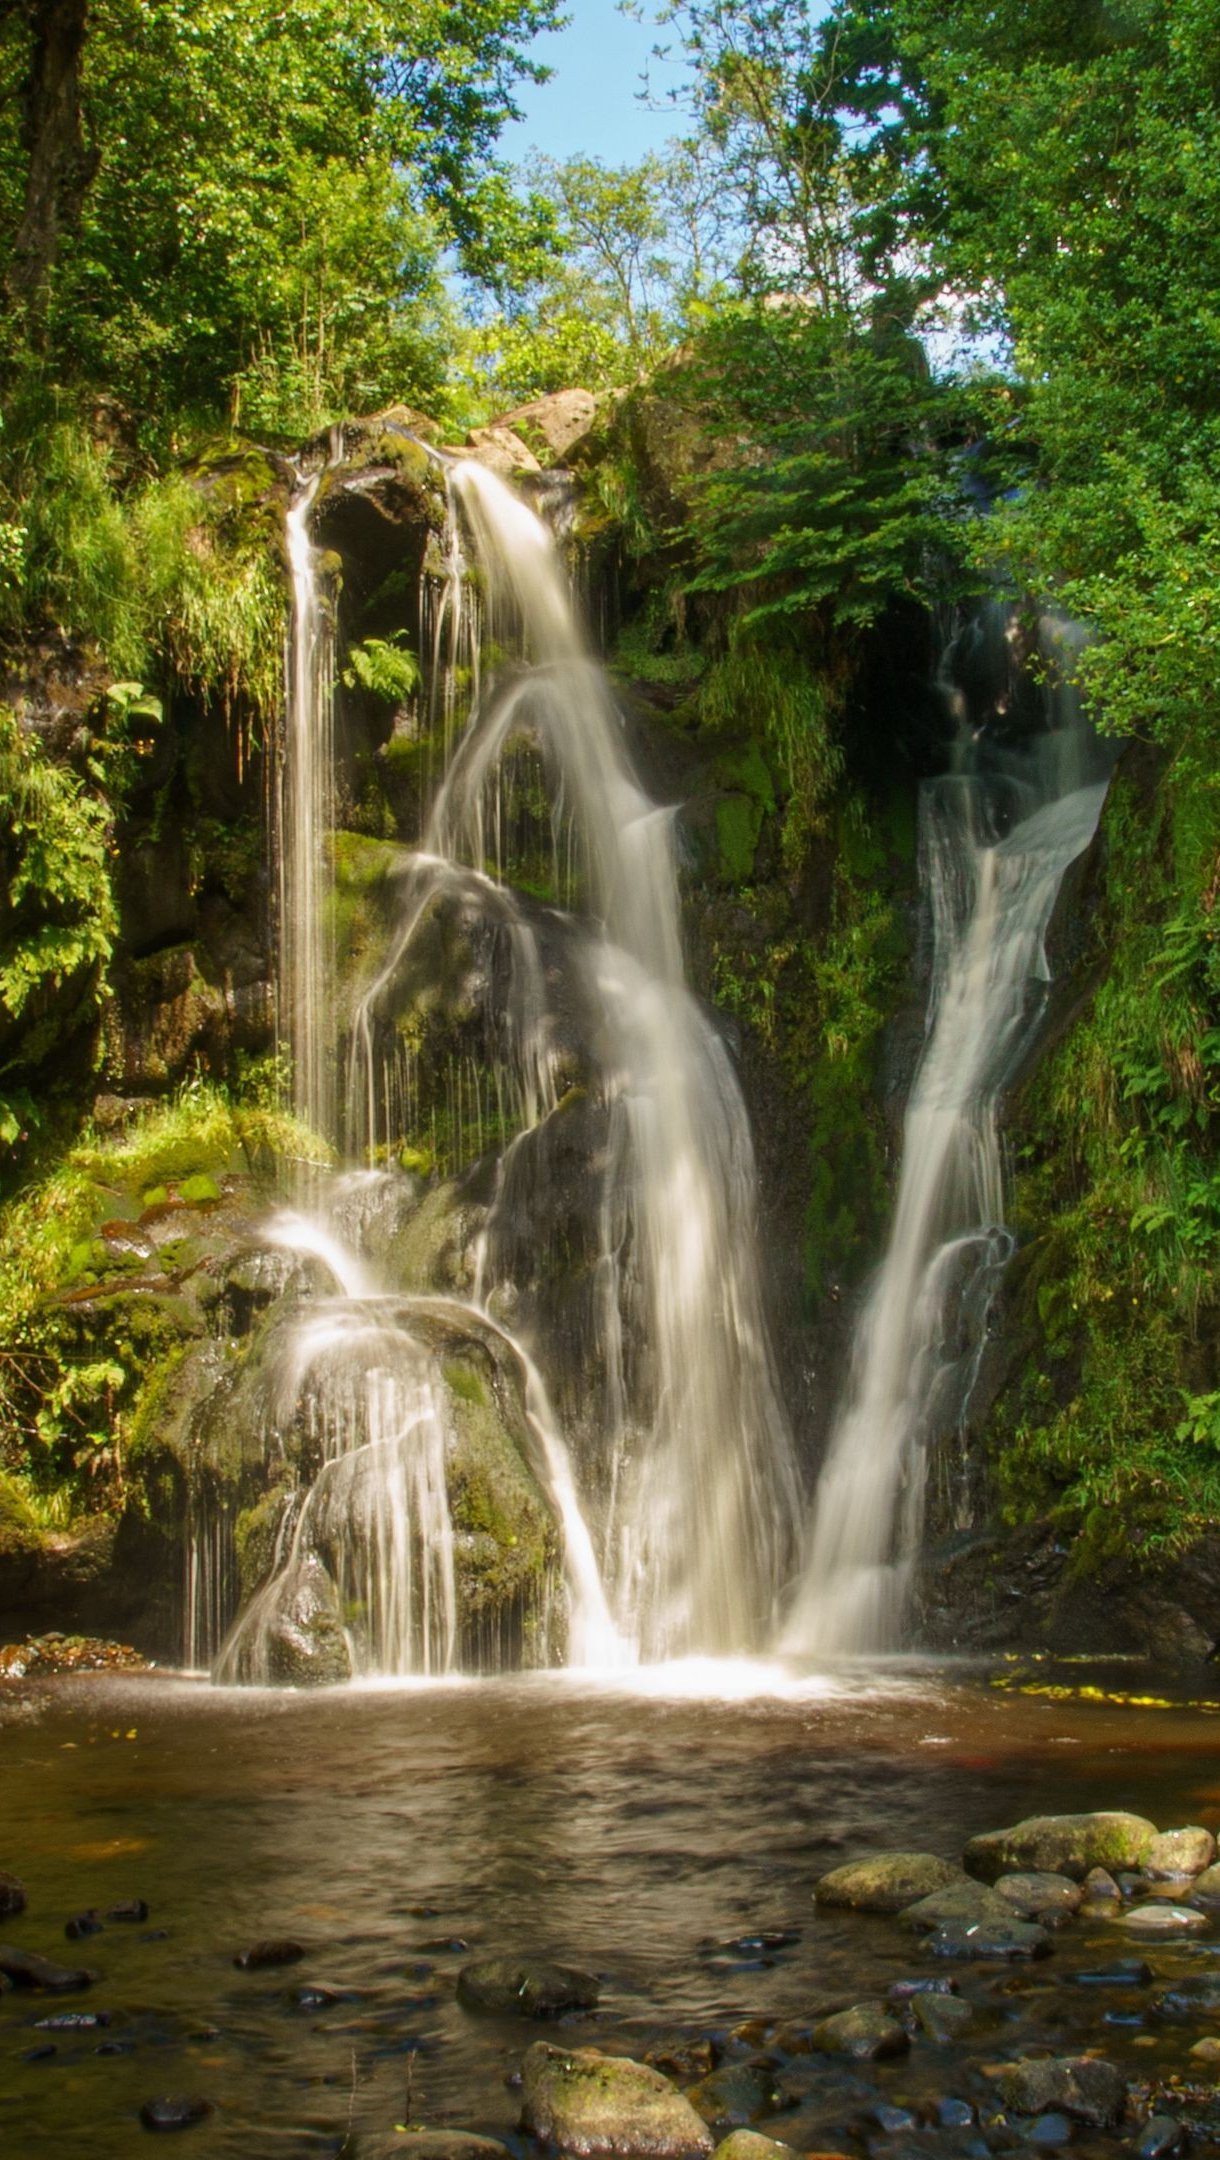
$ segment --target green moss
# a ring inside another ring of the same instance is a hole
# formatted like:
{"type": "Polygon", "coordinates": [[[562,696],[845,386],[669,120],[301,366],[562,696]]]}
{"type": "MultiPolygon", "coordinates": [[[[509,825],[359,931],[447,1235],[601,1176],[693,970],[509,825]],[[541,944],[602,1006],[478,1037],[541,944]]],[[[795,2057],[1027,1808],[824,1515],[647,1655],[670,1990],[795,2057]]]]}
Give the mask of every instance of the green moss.
{"type": "Polygon", "coordinates": [[[715,820],[718,876],[723,883],[731,885],[748,885],[752,875],[756,851],[763,821],[763,808],[757,801],[744,794],[730,794],[719,798],[715,806],[715,820]]]}
{"type": "Polygon", "coordinates": [[[221,1189],[215,1178],[204,1172],[197,1172],[180,1181],[178,1185],[178,1197],[189,1206],[196,1207],[216,1205],[222,1198],[221,1189]]]}
{"type": "Polygon", "coordinates": [[[445,1361],[443,1368],[445,1382],[451,1393],[463,1401],[482,1407],[489,1407],[488,1391],[483,1378],[473,1367],[455,1359],[445,1361]]]}

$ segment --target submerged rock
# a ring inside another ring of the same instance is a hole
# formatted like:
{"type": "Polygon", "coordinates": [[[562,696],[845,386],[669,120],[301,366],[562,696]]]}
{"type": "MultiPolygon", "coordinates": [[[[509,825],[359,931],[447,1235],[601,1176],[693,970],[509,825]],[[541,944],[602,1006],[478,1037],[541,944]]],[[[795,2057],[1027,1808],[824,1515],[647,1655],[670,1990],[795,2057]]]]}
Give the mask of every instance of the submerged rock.
{"type": "Polygon", "coordinates": [[[819,1879],[813,1891],[818,1905],[848,1907],[857,1910],[898,1913],[931,1894],[963,1882],[963,1868],[929,1853],[889,1852],[838,1867],[819,1879]]]}
{"type": "Polygon", "coordinates": [[[243,1970],[257,1970],[281,1968],[300,1961],[305,1955],[304,1947],[296,1941],[288,1939],[265,1939],[257,1942],[234,1958],[234,1965],[243,1970]]]}
{"type": "Polygon", "coordinates": [[[816,2024],[811,2035],[812,2046],[817,2051],[840,2055],[859,2061],[881,2060],[904,2054],[909,2050],[909,2035],[884,2004],[864,2003],[832,2015],[816,2024]]]}
{"type": "Polygon", "coordinates": [[[1122,1924],[1129,1932],[1146,1937],[1165,1937],[1182,1936],[1204,1931],[1212,1924],[1207,1914],[1193,1908],[1161,1901],[1156,1901],[1134,1906],[1122,1915],[1122,1924]]]}
{"type": "Polygon", "coordinates": [[[945,2044],[958,2038],[973,2021],[974,2013],[970,2004],[953,1995],[926,1994],[911,1998],[907,2007],[906,2021],[922,2036],[937,2044],[945,2044]]]}
{"type": "Polygon", "coordinates": [[[594,2009],[599,1999],[600,1986],[596,1977],[583,1970],[545,1961],[505,1958],[482,1961],[463,1967],[458,1977],[457,1998],[467,2008],[538,2018],[558,2017],[568,2012],[594,2009]]]}
{"type": "Polygon", "coordinates": [[[1002,2070],[997,2081],[1003,2104],[1014,2113],[1037,2116],[1053,2110],[1094,2128],[1115,2128],[1121,2120],[1126,2100],[1126,2086],[1121,2072],[1106,2060],[1084,2056],[1020,2060],[1002,2070]]]}
{"type": "Polygon", "coordinates": [[[921,1933],[944,1927],[960,1929],[983,1924],[1006,1925],[1013,1920],[1013,1906],[996,1891],[962,1876],[957,1883],[922,1898],[905,1908],[900,1915],[901,1923],[921,1933]]]}
{"type": "Polygon", "coordinates": [[[762,2058],[725,2065],[689,2089],[686,2097],[707,2123],[718,2128],[730,2125],[744,2127],[761,2117],[775,2112],[786,2104],[786,2096],[776,2080],[774,2064],[762,2058]]]}
{"type": "Polygon", "coordinates": [[[522,2129],[573,2155],[642,2156],[642,2160],[682,2160],[682,2156],[711,2153],[714,2140],[703,2119],[671,2082],[646,2064],[588,2049],[566,2051],[540,2041],[528,2050],[523,2067],[522,2129]]]}
{"type": "Polygon", "coordinates": [[[201,2096],[165,2096],[152,2099],[144,2103],[140,2110],[140,2121],[149,2131],[174,2131],[184,2129],[208,2118],[214,2112],[212,2103],[201,2096]]]}
{"type": "Polygon", "coordinates": [[[88,1988],[99,1975],[91,1969],[62,1966],[37,1954],[0,1944],[0,1972],[15,1988],[56,1992],[70,1992],[88,1988]]]}
{"type": "Polygon", "coordinates": [[[1001,1876],[995,1884],[995,1893],[1022,1918],[1053,1926],[1070,1918],[1080,1907],[1084,1894],[1082,1887],[1066,1875],[1039,1871],[1028,1871],[1001,1876]]]}
{"type": "Polygon", "coordinates": [[[926,1955],[964,1961],[1002,1961],[1043,1958],[1049,1954],[1052,1946],[1048,1932],[1039,1925],[1011,1919],[1004,1921],[983,1920],[942,1924],[924,1937],[922,1947],[926,1955]]]}
{"type": "Polygon", "coordinates": [[[1029,1870],[1057,1873],[1082,1881],[1092,1869],[1142,1868],[1158,1837],[1156,1826],[1146,1819],[1120,1810],[1028,1818],[1011,1827],[975,1836],[968,1843],[962,1856],[968,1873],[992,1883],[1002,1875],[1029,1870]]]}
{"type": "Polygon", "coordinates": [[[13,1875],[0,1871],[0,1917],[8,1917],[18,1915],[26,1909],[27,1895],[23,1884],[13,1875]]]}

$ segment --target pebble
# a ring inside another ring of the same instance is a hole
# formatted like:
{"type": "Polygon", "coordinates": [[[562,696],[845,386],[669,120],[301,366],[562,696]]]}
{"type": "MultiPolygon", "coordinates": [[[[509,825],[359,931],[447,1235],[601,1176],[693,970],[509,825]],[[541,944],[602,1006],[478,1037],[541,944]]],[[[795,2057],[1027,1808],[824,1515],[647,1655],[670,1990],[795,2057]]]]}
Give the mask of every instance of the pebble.
{"type": "Polygon", "coordinates": [[[1031,2145],[1045,2149],[1055,2149],[1069,2143],[1072,2133],[1072,2127],[1067,2117],[1061,2113],[1052,2111],[1039,2116],[1023,2129],[1022,2136],[1031,2145]]]}
{"type": "Polygon", "coordinates": [[[163,2096],[146,2101],[140,2108],[140,2120],[144,2127],[152,2131],[174,2131],[183,2129],[206,2119],[213,2113],[212,2103],[200,2096],[163,2096]]]}
{"type": "Polygon", "coordinates": [[[975,2110],[969,2102],[953,2097],[946,2097],[939,2100],[936,2107],[937,2121],[941,2127],[949,2129],[959,2129],[973,2125],[975,2118],[975,2110]]]}
{"type": "Polygon", "coordinates": [[[1137,2160],[1164,2160],[1181,2149],[1185,2142],[1183,2126],[1174,2118],[1164,2115],[1153,2115],[1147,2122],[1132,2146],[1137,2160]]]}
{"type": "Polygon", "coordinates": [[[53,2043],[45,2043],[24,2052],[23,2060],[29,2063],[34,2063],[55,2057],[58,2053],[58,2046],[53,2043]]]}
{"type": "Polygon", "coordinates": [[[919,2129],[919,2119],[909,2108],[882,2102],[872,2110],[873,2119],[882,2130],[890,2134],[919,2129]]]}
{"type": "Polygon", "coordinates": [[[149,1906],[143,1899],[135,1898],[117,1903],[106,1911],[105,1918],[108,1923],[143,1923],[149,1919],[149,1906]]]}
{"type": "Polygon", "coordinates": [[[103,1931],[103,1923],[95,1910],[91,1909],[72,1918],[66,1923],[64,1932],[67,1939],[76,1940],[88,1938],[103,1931]]]}

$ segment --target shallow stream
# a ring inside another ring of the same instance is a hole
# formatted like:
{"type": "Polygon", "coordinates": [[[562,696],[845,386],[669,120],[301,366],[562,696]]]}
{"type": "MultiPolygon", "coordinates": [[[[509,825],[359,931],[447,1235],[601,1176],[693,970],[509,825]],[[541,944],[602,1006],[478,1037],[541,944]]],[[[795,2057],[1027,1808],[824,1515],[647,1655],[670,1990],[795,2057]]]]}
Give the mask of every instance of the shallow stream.
{"type": "MultiPolygon", "coordinates": [[[[556,1675],[299,1694],[224,1690],[173,1676],[65,1680],[15,1688],[0,1704],[0,1862],[27,1885],[27,1913],[1,1924],[7,1942],[98,1971],[88,1993],[61,1997],[8,1993],[0,2001],[0,2151],[121,2156],[145,2148],[138,2109],[157,2093],[203,2093],[216,2110],[183,2140],[192,2157],[336,2154],[349,2130],[378,2133],[407,2120],[513,2137],[520,2102],[511,2082],[529,2042],[557,2028],[469,2013],[456,2002],[456,1973],[468,1958],[532,1951],[592,1969],[603,1979],[600,2009],[558,2028],[567,2040],[639,2055],[665,2037],[727,2036],[743,2021],[801,2020],[877,1993],[929,1963],[893,1920],[815,1910],[811,1884],[838,1861],[894,1846],[957,1856],[967,1835],[1040,1811],[1131,1807],[1165,1826],[1220,1822],[1220,1703],[1139,1703],[1153,1691],[1140,1667],[951,1669],[899,1664],[819,1679],[745,1666],[661,1668],[632,1689],[556,1675]],[[69,1945],[62,1930],[74,1913],[142,1897],[150,1916],[69,1945]],[[267,1937],[295,1937],[308,1954],[284,1971],[241,1972],[234,1957],[267,1937]],[[49,2032],[36,2021],[74,2009],[111,2013],[105,2029],[49,2032]],[[318,1983],[339,1997],[325,2008],[300,2007],[298,1991],[318,1983]],[[748,1939],[771,1931],[791,1939],[759,1948],[748,1939]]],[[[1159,2023],[1147,2013],[1148,1991],[1076,1986],[1070,1975],[1120,1956],[1146,1956],[1158,1978],[1217,1968],[1220,1924],[1188,1943],[1142,1948],[1114,1922],[1074,1922],[1039,1966],[953,1968],[979,2015],[966,2045],[915,2043],[908,2059],[856,2068],[804,2053],[785,2058],[779,2079],[793,2104],[761,2126],[801,2150],[877,2151],[877,2096],[925,2110],[947,2093],[986,2107],[986,2065],[1035,2047],[1098,2044],[1134,2078],[1181,2069],[1199,2028],[1159,2023]]],[[[968,2133],[926,2132],[928,2151],[969,2153],[968,2133]]]]}

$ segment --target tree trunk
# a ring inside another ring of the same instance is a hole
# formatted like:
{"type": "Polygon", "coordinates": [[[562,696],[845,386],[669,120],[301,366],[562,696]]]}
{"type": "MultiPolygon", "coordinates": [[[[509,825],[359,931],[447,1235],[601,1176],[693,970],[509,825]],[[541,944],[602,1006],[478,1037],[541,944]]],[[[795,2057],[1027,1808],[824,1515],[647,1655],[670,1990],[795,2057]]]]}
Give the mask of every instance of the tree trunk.
{"type": "Polygon", "coordinates": [[[39,314],[62,233],[77,224],[84,198],[98,165],[98,152],[86,144],[82,123],[80,66],[87,28],[88,0],[25,0],[24,12],[32,30],[33,44],[24,92],[23,139],[28,157],[23,213],[12,244],[5,286],[9,305],[26,310],[33,318],[39,314]]]}

